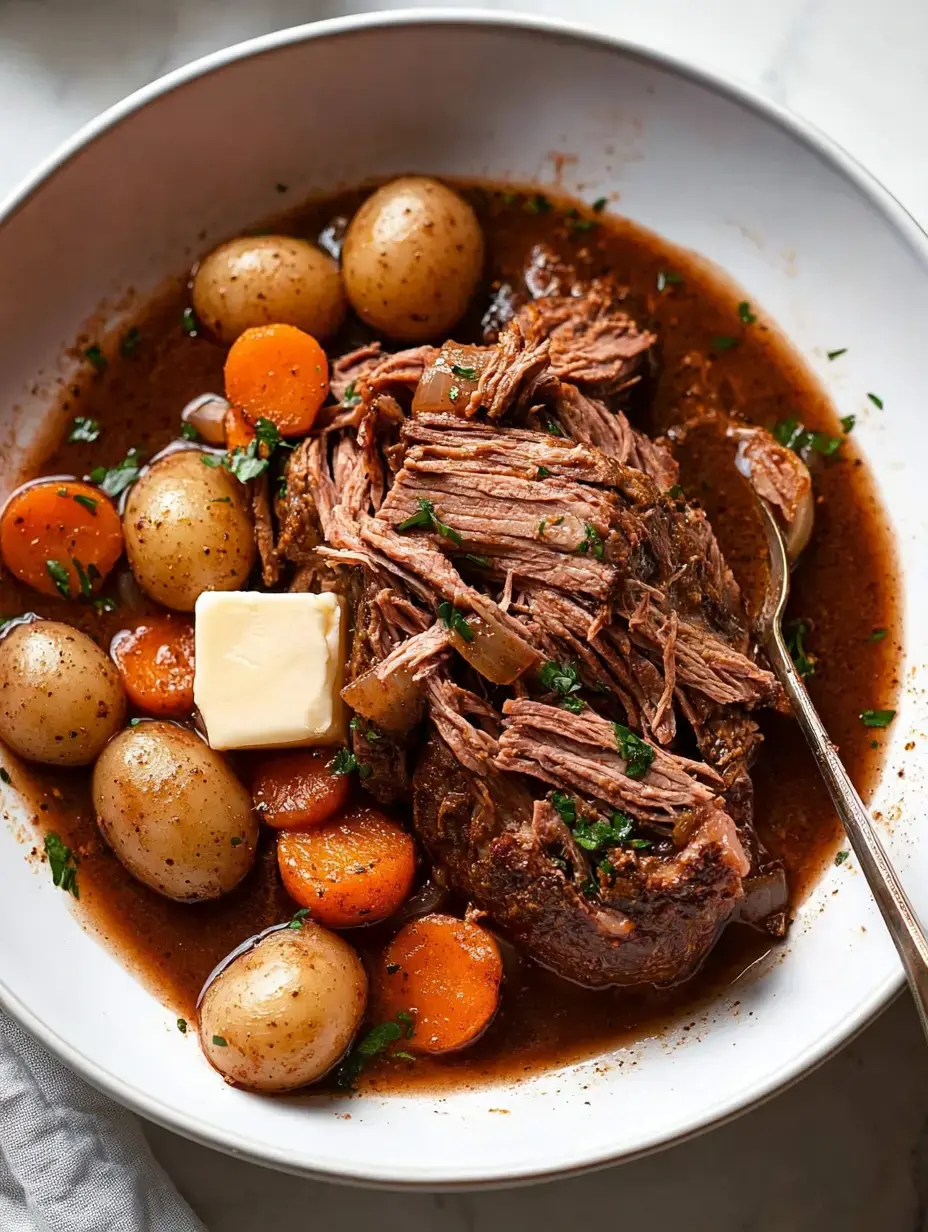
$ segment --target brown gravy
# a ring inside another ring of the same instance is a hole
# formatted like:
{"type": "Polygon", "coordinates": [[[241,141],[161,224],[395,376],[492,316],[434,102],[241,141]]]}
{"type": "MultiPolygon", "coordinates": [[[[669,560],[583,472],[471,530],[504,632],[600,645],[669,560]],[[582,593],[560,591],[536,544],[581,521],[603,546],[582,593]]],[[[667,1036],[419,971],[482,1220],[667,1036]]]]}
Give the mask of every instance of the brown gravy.
{"type": "MultiPolygon", "coordinates": [[[[824,392],[762,314],[750,326],[739,321],[739,291],[701,261],[635,226],[603,216],[592,230],[577,229],[567,201],[532,213],[529,194],[469,186],[466,190],[485,224],[492,279],[517,282],[531,247],[543,241],[575,265],[581,278],[611,269],[629,286],[633,310],[651,318],[662,341],[662,366],[653,404],[651,430],[666,431],[687,418],[688,408],[701,401],[765,425],[791,417],[835,435],[842,432],[824,392]],[[723,334],[737,343],[714,353],[712,340],[723,334]],[[660,271],[681,276],[657,290],[660,271]]],[[[794,579],[791,612],[806,619],[817,664],[810,691],[860,791],[868,797],[882,764],[882,734],[860,724],[859,711],[893,705],[901,656],[900,589],[893,547],[868,469],[856,453],[852,437],[816,470],[816,528],[794,579]],[[889,630],[883,640],[870,640],[874,629],[889,630]]],[[[292,914],[294,906],[280,888],[272,838],[267,839],[256,869],[238,890],[218,903],[184,907],[161,898],[128,876],[100,839],[90,809],[88,775],[21,768],[15,784],[35,799],[36,819],[45,830],[56,830],[80,855],[80,916],[177,1015],[192,1019],[198,992],[211,969],[243,939],[292,914]]],[[[466,1083],[524,1073],[598,1053],[688,1013],[764,955],[771,942],[742,925],[728,928],[700,974],[679,989],[593,993],[573,986],[508,952],[501,1012],[478,1044],[454,1058],[373,1066],[366,1081],[378,1090],[466,1083]]],[[[120,357],[117,337],[100,341],[111,362],[105,375],[89,371],[69,389],[58,410],[63,426],[77,413],[99,419],[104,432],[95,444],[61,444],[33,473],[85,475],[94,465],[117,463],[131,445],[150,455],[178,436],[180,409],[195,395],[222,389],[223,350],[205,339],[188,337],[180,324],[187,296],[180,280],[167,285],[136,319],[140,342],[130,357],[120,357]]],[[[793,722],[765,714],[765,743],[754,771],[758,833],[788,866],[794,905],[836,850],[839,828],[821,780],[793,722]]],[[[709,431],[690,434],[680,452],[685,490],[702,500],[747,596],[757,596],[763,549],[751,508],[727,447],[709,431]]],[[[123,606],[110,616],[37,594],[6,576],[0,582],[0,614],[30,611],[79,625],[105,648],[131,608],[143,612],[147,606],[125,574],[111,577],[106,592],[123,606]]],[[[331,219],[350,215],[363,194],[312,205],[286,218],[286,230],[314,238],[331,219]]],[[[379,950],[389,928],[351,934],[362,952],[379,950]]],[[[458,339],[475,336],[485,294],[458,339]]],[[[344,350],[364,336],[356,322],[342,341],[344,350]]]]}

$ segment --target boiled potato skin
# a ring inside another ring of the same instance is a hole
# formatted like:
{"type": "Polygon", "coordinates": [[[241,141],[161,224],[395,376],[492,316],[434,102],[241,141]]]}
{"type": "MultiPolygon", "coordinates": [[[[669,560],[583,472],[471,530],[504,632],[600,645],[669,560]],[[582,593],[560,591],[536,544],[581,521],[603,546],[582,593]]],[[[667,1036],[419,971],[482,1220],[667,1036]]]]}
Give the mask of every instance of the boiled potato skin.
{"type": "Polygon", "coordinates": [[[322,340],[334,335],[344,320],[347,304],[338,265],[328,254],[306,240],[283,236],[244,237],[231,240],[214,249],[198,266],[193,279],[192,298],[196,316],[222,343],[231,344],[249,327],[277,323],[291,324],[322,340]]]}
{"type": "Polygon", "coordinates": [[[216,898],[233,889],[254,864],[258,833],[250,796],[223,759],[190,730],[165,721],[144,721],[119,733],[106,747],[94,767],[92,788],[94,806],[100,831],[123,865],[139,880],[162,895],[178,901],[198,901],[216,898]]]}
{"type": "Polygon", "coordinates": [[[234,959],[212,982],[203,995],[199,1011],[200,1043],[209,1061],[229,1081],[252,1090],[266,1092],[291,1090],[320,1079],[345,1054],[363,1018],[367,999],[367,976],[360,958],[345,940],[307,919],[299,929],[284,928],[264,936],[252,948],[234,959]]]}
{"type": "Polygon", "coordinates": [[[221,467],[204,464],[205,453],[194,448],[173,451],[155,462],[130,491],[122,521],[128,561],[136,579],[145,593],[171,609],[192,612],[198,595],[207,590],[237,590],[251,572],[257,553],[247,488],[221,467]]]}
{"type": "Polygon", "coordinates": [[[342,271],[348,297],[357,314],[375,330],[399,341],[419,342],[447,335],[462,317],[482,275],[485,240],[473,209],[456,193],[436,180],[420,177],[405,177],[383,186],[363,203],[350,222],[342,250],[342,271]]]}
{"type": "Polygon", "coordinates": [[[63,623],[42,620],[14,627],[0,642],[0,738],[17,753],[30,760],[53,765],[86,765],[93,761],[123,723],[126,705],[125,693],[114,663],[87,635],[63,623]]]}

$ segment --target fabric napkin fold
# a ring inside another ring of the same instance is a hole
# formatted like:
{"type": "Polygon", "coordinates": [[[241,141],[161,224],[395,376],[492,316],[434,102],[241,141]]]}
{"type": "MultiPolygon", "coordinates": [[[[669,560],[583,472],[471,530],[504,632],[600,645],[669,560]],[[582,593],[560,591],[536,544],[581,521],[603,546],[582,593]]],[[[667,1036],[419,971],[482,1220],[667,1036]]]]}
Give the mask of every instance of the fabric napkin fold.
{"type": "Polygon", "coordinates": [[[90,1087],[63,1065],[7,1015],[0,1011],[0,1229],[4,1232],[207,1232],[151,1154],[136,1117],[90,1087]]]}

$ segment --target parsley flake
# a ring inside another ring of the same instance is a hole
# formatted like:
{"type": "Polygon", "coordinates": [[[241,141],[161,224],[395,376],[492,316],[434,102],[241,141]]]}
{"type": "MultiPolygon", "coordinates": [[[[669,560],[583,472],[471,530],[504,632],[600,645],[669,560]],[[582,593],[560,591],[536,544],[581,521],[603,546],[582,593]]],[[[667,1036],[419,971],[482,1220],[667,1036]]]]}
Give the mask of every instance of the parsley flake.
{"type": "Polygon", "coordinates": [[[847,348],[840,348],[826,352],[829,361],[833,361],[843,355],[847,353],[847,348]]]}
{"type": "Polygon", "coordinates": [[[90,600],[92,593],[93,583],[101,578],[101,573],[91,561],[85,568],[76,557],[72,557],[71,562],[78,576],[82,598],[90,600]]]}
{"type": "Polygon", "coordinates": [[[456,364],[451,364],[451,373],[463,380],[474,381],[478,380],[479,375],[477,369],[471,366],[464,366],[456,364]]]}
{"type": "Polygon", "coordinates": [[[100,502],[96,499],[80,493],[73,495],[73,500],[80,505],[88,510],[92,515],[96,516],[97,507],[100,502]]]}
{"type": "Polygon", "coordinates": [[[849,850],[842,850],[837,852],[834,858],[834,862],[835,866],[840,866],[847,860],[850,854],[849,850]]]}
{"type": "MultiPolygon", "coordinates": [[[[409,1013],[402,1011],[396,1015],[396,1020],[390,1020],[372,1028],[351,1051],[338,1068],[336,1080],[338,1086],[343,1089],[352,1089],[357,1079],[370,1060],[383,1052],[393,1043],[403,1038],[412,1038],[414,1030],[414,1021],[409,1013]]],[[[403,1056],[408,1059],[409,1055],[404,1052],[403,1056]]]]}
{"type": "Polygon", "coordinates": [[[106,372],[108,368],[108,360],[98,345],[94,344],[84,349],[83,354],[88,361],[97,373],[102,374],[106,372]]]}
{"type": "Polygon", "coordinates": [[[561,707],[573,713],[579,713],[586,704],[576,695],[582,687],[576,663],[570,662],[564,665],[552,660],[544,663],[539,672],[539,677],[543,686],[561,697],[561,707]]]}
{"type": "Polygon", "coordinates": [[[740,301],[737,307],[738,315],[742,323],[749,326],[757,322],[757,315],[752,311],[749,301],[740,301]]]}
{"type": "Polygon", "coordinates": [[[592,203],[591,208],[595,213],[602,213],[606,208],[608,202],[606,197],[604,196],[598,198],[592,203]]]}
{"type": "Polygon", "coordinates": [[[844,434],[849,434],[854,428],[856,421],[856,415],[850,414],[841,418],[840,421],[844,434]]]}
{"type": "Polygon", "coordinates": [[[114,600],[108,597],[102,597],[94,600],[93,605],[98,614],[111,613],[116,611],[117,606],[114,600]]]}
{"type": "Polygon", "coordinates": [[[576,549],[578,553],[583,554],[589,553],[599,560],[604,560],[604,544],[601,536],[596,528],[591,523],[585,523],[585,530],[584,537],[576,549]]]}
{"type": "Polygon", "coordinates": [[[60,594],[67,599],[71,599],[70,578],[68,570],[61,562],[53,559],[48,559],[45,563],[47,572],[60,594]]]}
{"type": "Polygon", "coordinates": [[[434,502],[420,497],[417,501],[418,511],[396,526],[397,531],[401,533],[421,527],[438,534],[458,546],[462,544],[462,537],[451,527],[439,519],[435,512],[434,502]]]}
{"type": "Polygon", "coordinates": [[[93,443],[100,437],[100,425],[94,418],[79,416],[74,418],[72,428],[67,439],[68,443],[93,443]]]}
{"type": "Polygon", "coordinates": [[[868,709],[860,713],[859,717],[864,726],[871,728],[887,728],[894,718],[896,713],[895,709],[882,709],[876,710],[868,709]]]}
{"type": "Polygon", "coordinates": [[[182,328],[189,337],[197,337],[201,328],[200,323],[192,307],[188,307],[183,310],[181,320],[182,328]]]}
{"type": "Polygon", "coordinates": [[[12,781],[10,774],[5,768],[0,767],[0,780],[6,785],[11,785],[12,781]]]}
{"type": "Polygon", "coordinates": [[[489,557],[483,555],[467,553],[463,555],[463,559],[481,568],[492,568],[492,563],[489,557]]]}
{"type": "Polygon", "coordinates": [[[725,352],[732,349],[738,345],[738,339],[729,335],[718,335],[713,337],[711,344],[712,350],[718,352],[725,352]]]}
{"type": "Polygon", "coordinates": [[[357,772],[359,779],[364,780],[372,774],[372,767],[368,764],[359,762],[353,752],[346,748],[341,748],[335,755],[328,765],[330,774],[334,776],[342,776],[357,772]]]}
{"type": "Polygon", "coordinates": [[[816,452],[826,457],[835,455],[843,443],[843,438],[820,431],[807,429],[797,418],[793,417],[773,425],[772,433],[775,439],[782,445],[801,455],[805,452],[816,452]]]}
{"type": "Polygon", "coordinates": [[[639,737],[627,727],[619,723],[615,722],[613,726],[620,755],[626,763],[625,770],[626,776],[633,779],[641,779],[646,775],[656,755],[655,749],[639,737]]]}
{"type": "Polygon", "coordinates": [[[871,632],[868,638],[868,642],[878,642],[882,640],[886,637],[888,630],[885,628],[874,628],[871,632]]]}
{"type": "Polygon", "coordinates": [[[784,638],[788,651],[796,669],[801,678],[806,679],[815,674],[815,656],[808,654],[805,648],[805,638],[810,628],[803,619],[796,619],[788,624],[784,629],[784,638]]]}
{"type": "Polygon", "coordinates": [[[44,845],[54,885],[71,894],[75,899],[79,898],[79,890],[77,880],[77,872],[78,858],[69,846],[65,844],[57,833],[51,832],[45,836],[44,845]]]}
{"type": "Polygon", "coordinates": [[[552,419],[548,419],[546,422],[546,429],[549,434],[559,438],[563,438],[565,434],[557,422],[552,419]]]}
{"type": "Polygon", "coordinates": [[[310,914],[309,908],[303,907],[297,910],[286,926],[288,930],[298,930],[302,928],[304,922],[310,914]]]}
{"type": "Polygon", "coordinates": [[[543,194],[539,193],[534,193],[525,203],[524,208],[527,212],[535,214],[543,214],[548,212],[552,209],[552,205],[548,198],[543,194]]]}
{"type": "Polygon", "coordinates": [[[884,409],[884,403],[881,398],[872,392],[868,392],[867,395],[868,399],[879,409],[884,409]]]}
{"type": "Polygon", "coordinates": [[[358,405],[362,400],[361,394],[356,391],[356,382],[352,381],[346,387],[342,396],[341,403],[344,407],[349,408],[358,405]]]}
{"type": "Polygon", "coordinates": [[[568,826],[572,826],[576,820],[577,814],[576,800],[565,792],[555,790],[549,794],[548,799],[563,820],[568,826]]]}
{"type": "Polygon", "coordinates": [[[176,1021],[177,1028],[181,1034],[186,1034],[188,1025],[186,1020],[183,1018],[178,1018],[176,1021]]]}
{"type": "Polygon", "coordinates": [[[114,467],[108,468],[101,466],[95,468],[90,472],[89,480],[104,491],[110,497],[115,499],[131,486],[138,479],[141,468],[142,456],[134,446],[127,453],[126,457],[114,467]]]}
{"type": "Polygon", "coordinates": [[[474,639],[474,634],[462,613],[449,601],[442,601],[438,607],[439,619],[451,633],[456,634],[465,642],[470,644],[474,639]]]}
{"type": "Polygon", "coordinates": [[[195,426],[191,423],[185,421],[181,423],[180,433],[182,438],[189,441],[195,441],[199,440],[199,434],[195,426]]]}
{"type": "Polygon", "coordinates": [[[222,1036],[214,1034],[212,1037],[212,1042],[214,1046],[221,1047],[227,1047],[228,1045],[227,1040],[222,1036]]]}
{"type": "Polygon", "coordinates": [[[544,479],[551,476],[552,472],[547,467],[539,466],[536,472],[536,479],[544,479]]]}

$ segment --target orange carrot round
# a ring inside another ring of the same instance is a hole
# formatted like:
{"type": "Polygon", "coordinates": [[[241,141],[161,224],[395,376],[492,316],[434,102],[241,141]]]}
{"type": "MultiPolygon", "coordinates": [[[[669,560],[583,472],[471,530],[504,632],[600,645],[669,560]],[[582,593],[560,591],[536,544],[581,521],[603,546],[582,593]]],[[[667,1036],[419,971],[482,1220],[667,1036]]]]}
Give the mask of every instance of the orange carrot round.
{"type": "Polygon", "coordinates": [[[237,449],[246,449],[256,435],[254,427],[243,411],[237,407],[229,407],[224,416],[223,421],[224,440],[227,450],[231,452],[237,449]]]}
{"type": "Polygon", "coordinates": [[[401,929],[383,953],[377,974],[378,1012],[383,1018],[392,1018],[405,1009],[415,1020],[414,1036],[403,1046],[413,1052],[437,1054],[458,1050],[474,1042],[483,1033],[496,1013],[503,970],[500,952],[492,936],[476,924],[438,913],[414,920],[401,929]]]}
{"type": "Polygon", "coordinates": [[[282,323],[246,329],[230,347],[225,366],[225,390],[228,401],[243,411],[254,423],[260,418],[269,419],[283,436],[301,436],[309,431],[329,391],[328,361],[325,352],[316,339],[294,326],[282,323]]]}
{"type": "Polygon", "coordinates": [[[402,904],[411,889],[415,870],[415,849],[410,836],[375,809],[363,808],[337,820],[329,821],[309,830],[281,832],[278,839],[278,862],[285,890],[319,922],[334,928],[345,928],[369,924],[386,918],[402,904]]]}
{"type": "Polygon", "coordinates": [[[51,479],[25,485],[13,493],[0,516],[0,553],[7,568],[17,577],[43,594],[74,599],[88,598],[96,592],[123,552],[121,519],[112,501],[96,487],[76,480],[51,479]]]}
{"type": "Polygon", "coordinates": [[[350,777],[345,775],[332,775],[329,766],[332,750],[309,749],[282,752],[261,760],[253,778],[253,798],[255,807],[263,821],[277,829],[306,829],[320,824],[346,808],[351,790],[350,777]]]}
{"type": "Polygon", "coordinates": [[[194,627],[190,620],[177,615],[147,617],[132,628],[119,631],[111,641],[110,653],[119,672],[129,699],[137,708],[148,714],[168,718],[187,718],[194,710],[194,627]]]}

